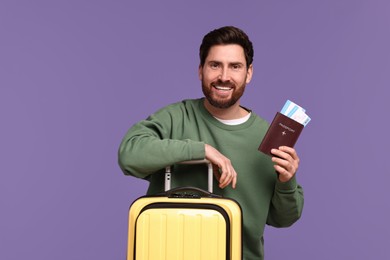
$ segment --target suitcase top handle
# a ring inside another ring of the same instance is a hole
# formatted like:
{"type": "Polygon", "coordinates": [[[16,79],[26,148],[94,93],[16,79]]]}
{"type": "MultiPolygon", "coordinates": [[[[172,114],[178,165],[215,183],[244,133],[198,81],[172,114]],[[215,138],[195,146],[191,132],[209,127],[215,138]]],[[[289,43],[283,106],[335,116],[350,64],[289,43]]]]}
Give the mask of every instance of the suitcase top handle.
{"type": "MultiPolygon", "coordinates": [[[[178,164],[207,164],[208,168],[208,192],[213,193],[213,167],[211,162],[205,159],[203,160],[195,160],[179,162],[178,164]]],[[[165,169],[165,189],[163,190],[167,191],[171,189],[171,166],[167,166],[165,169]]]]}
{"type": "Polygon", "coordinates": [[[215,198],[222,198],[222,196],[217,194],[211,193],[202,189],[194,187],[177,187],[164,192],[163,195],[168,197],[169,198],[189,198],[198,199],[202,197],[215,198]]]}

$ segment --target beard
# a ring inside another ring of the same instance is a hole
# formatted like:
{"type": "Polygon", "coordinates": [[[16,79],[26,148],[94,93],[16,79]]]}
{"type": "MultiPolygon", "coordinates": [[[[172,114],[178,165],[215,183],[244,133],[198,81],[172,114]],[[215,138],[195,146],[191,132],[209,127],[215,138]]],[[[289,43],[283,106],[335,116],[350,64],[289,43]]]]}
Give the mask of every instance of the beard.
{"type": "Polygon", "coordinates": [[[223,82],[219,80],[211,83],[209,86],[202,80],[202,89],[203,93],[208,101],[211,105],[217,108],[224,109],[228,108],[234,105],[240,99],[243,94],[245,90],[246,85],[244,84],[243,84],[237,88],[234,84],[230,83],[223,82]],[[230,98],[221,98],[215,95],[212,90],[214,85],[222,86],[226,86],[233,87],[232,92],[233,90],[233,92],[230,98]]]}

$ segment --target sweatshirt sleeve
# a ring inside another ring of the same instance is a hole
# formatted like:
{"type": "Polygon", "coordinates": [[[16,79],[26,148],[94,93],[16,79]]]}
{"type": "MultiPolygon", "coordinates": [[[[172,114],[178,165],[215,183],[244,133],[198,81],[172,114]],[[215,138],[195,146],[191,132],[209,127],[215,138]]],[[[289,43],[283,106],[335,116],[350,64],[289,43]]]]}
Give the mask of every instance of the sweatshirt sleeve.
{"type": "Polygon", "coordinates": [[[274,194],[272,199],[268,217],[267,224],[276,227],[288,227],[295,223],[301,216],[303,208],[304,202],[303,190],[301,186],[297,184],[295,176],[289,181],[284,183],[279,181],[276,182],[274,194]]]}
{"type": "Polygon", "coordinates": [[[131,175],[140,178],[146,178],[151,174],[169,165],[182,161],[204,159],[205,154],[204,143],[187,139],[181,139],[180,134],[185,123],[183,120],[184,113],[176,111],[173,113],[168,109],[163,109],[131,127],[121,142],[118,153],[118,162],[120,167],[125,175],[131,175]],[[172,137],[174,134],[175,138],[172,137]]]}

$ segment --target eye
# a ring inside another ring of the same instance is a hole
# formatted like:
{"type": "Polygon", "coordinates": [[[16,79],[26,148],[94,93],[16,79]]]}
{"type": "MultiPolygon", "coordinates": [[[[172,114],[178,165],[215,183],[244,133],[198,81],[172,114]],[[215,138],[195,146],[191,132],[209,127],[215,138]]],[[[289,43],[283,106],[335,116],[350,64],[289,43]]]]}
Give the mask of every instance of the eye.
{"type": "Polygon", "coordinates": [[[211,69],[218,69],[220,66],[221,65],[217,62],[211,62],[209,65],[211,69]]]}
{"type": "Polygon", "coordinates": [[[234,70],[240,70],[242,66],[240,65],[242,64],[232,64],[231,68],[234,70]]]}

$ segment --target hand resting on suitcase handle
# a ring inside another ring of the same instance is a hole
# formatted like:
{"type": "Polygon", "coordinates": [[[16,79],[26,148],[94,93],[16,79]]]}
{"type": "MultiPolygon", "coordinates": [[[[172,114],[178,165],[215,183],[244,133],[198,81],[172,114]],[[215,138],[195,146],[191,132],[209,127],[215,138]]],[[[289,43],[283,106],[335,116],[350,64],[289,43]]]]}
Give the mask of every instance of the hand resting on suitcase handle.
{"type": "Polygon", "coordinates": [[[216,177],[219,182],[219,187],[223,189],[224,188],[231,184],[233,189],[234,188],[236,187],[237,179],[237,174],[229,158],[228,158],[217,150],[217,149],[207,144],[205,144],[205,158],[211,162],[211,163],[217,167],[217,168],[215,172],[216,177]]]}

